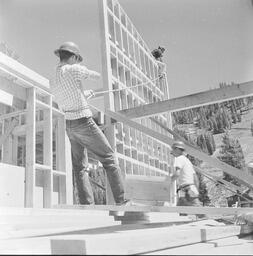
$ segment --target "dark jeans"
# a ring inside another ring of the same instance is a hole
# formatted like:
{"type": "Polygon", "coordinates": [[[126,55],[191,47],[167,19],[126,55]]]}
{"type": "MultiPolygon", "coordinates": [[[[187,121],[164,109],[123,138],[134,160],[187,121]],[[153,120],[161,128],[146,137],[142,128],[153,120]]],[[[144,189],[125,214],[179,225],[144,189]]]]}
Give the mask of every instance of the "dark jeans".
{"type": "Polygon", "coordinates": [[[92,190],[88,175],[86,171],[88,163],[87,158],[87,149],[101,162],[106,172],[109,183],[116,203],[120,203],[124,201],[124,187],[118,162],[114,152],[111,147],[107,139],[103,133],[94,121],[92,117],[88,118],[84,118],[72,120],[66,120],[66,128],[69,139],[71,144],[72,164],[73,170],[73,174],[76,178],[77,183],[81,189],[81,191],[78,191],[81,204],[90,204],[94,203],[94,199],[92,190]]]}
{"type": "Polygon", "coordinates": [[[189,186],[185,186],[182,188],[178,189],[178,199],[177,206],[193,206],[197,207],[202,206],[200,201],[198,197],[191,197],[188,192],[189,190],[189,186]],[[183,195],[180,195],[181,194],[183,195]]]}
{"type": "Polygon", "coordinates": [[[202,206],[201,203],[198,198],[188,197],[189,198],[185,197],[179,197],[178,199],[177,206],[193,206],[198,207],[202,206]]]}

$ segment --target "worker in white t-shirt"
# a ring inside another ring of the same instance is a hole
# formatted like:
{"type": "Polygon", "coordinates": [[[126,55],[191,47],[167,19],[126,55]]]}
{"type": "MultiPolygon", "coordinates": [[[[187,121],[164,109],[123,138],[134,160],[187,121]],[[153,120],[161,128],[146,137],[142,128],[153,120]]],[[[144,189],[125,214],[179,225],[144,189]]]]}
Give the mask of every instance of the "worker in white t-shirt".
{"type": "Polygon", "coordinates": [[[181,141],[175,141],[172,146],[172,150],[171,154],[175,157],[174,162],[174,167],[175,171],[173,175],[171,177],[172,181],[173,181],[177,180],[177,187],[178,199],[177,206],[201,206],[201,204],[198,198],[199,197],[199,193],[196,184],[198,179],[197,178],[196,173],[191,162],[190,161],[184,154],[185,150],[185,144],[181,141]]]}

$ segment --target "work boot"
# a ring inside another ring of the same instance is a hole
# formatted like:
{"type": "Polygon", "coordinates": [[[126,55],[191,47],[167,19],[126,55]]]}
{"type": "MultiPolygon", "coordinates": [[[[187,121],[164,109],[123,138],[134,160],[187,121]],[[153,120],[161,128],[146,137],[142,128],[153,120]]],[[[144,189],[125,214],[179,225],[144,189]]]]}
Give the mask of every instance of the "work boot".
{"type": "Polygon", "coordinates": [[[116,203],[117,206],[130,206],[131,204],[131,200],[129,199],[125,199],[125,200],[119,203],[116,203]]]}
{"type": "MultiPolygon", "coordinates": [[[[131,206],[132,204],[131,200],[130,199],[126,199],[121,202],[117,203],[116,202],[116,206],[131,206]]],[[[124,216],[125,211],[110,211],[110,215],[117,216],[124,216]]]]}

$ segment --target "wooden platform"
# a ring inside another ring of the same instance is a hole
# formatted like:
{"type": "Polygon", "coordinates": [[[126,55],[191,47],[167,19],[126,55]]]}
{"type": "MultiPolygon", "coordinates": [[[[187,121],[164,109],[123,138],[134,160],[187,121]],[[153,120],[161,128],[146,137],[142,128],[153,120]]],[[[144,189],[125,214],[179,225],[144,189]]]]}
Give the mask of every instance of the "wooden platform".
{"type": "Polygon", "coordinates": [[[114,255],[118,254],[122,255],[135,254],[143,254],[158,250],[172,248],[206,242],[227,237],[239,236],[241,227],[233,225],[223,225],[215,221],[200,221],[190,224],[185,224],[177,226],[155,227],[151,224],[146,228],[143,226],[138,229],[133,225],[131,230],[122,228],[121,230],[114,230],[113,232],[99,233],[96,236],[88,234],[68,235],[51,239],[51,249],[53,254],[86,254],[90,255],[94,254],[99,255],[114,255]]]}
{"type": "Polygon", "coordinates": [[[114,217],[109,215],[109,211],[103,211],[89,210],[91,211],[60,209],[42,209],[22,208],[6,207],[4,208],[0,208],[0,237],[3,238],[15,237],[21,234],[29,233],[36,234],[47,233],[48,229],[51,233],[51,230],[72,229],[85,229],[109,226],[118,225],[120,224],[120,221],[115,221],[114,217]]]}
{"type": "MultiPolygon", "coordinates": [[[[117,220],[114,216],[110,216],[110,210],[118,209],[121,207],[109,206],[100,206],[73,207],[70,209],[43,209],[21,208],[8,207],[0,208],[0,254],[24,254],[28,255],[49,254],[143,254],[152,254],[158,251],[162,254],[164,250],[179,248],[186,246],[198,245],[202,248],[203,244],[215,240],[227,237],[237,237],[243,231],[241,226],[222,223],[212,219],[198,220],[192,216],[180,216],[175,212],[145,212],[146,222],[139,222],[138,214],[142,213],[137,206],[130,206],[131,210],[135,209],[137,211],[128,211],[126,215],[118,216],[123,219],[117,220]],[[137,218],[133,218],[132,214],[137,214],[137,218]],[[130,215],[131,222],[127,223],[130,215]]],[[[253,231],[248,229],[248,232],[253,231]]]]}

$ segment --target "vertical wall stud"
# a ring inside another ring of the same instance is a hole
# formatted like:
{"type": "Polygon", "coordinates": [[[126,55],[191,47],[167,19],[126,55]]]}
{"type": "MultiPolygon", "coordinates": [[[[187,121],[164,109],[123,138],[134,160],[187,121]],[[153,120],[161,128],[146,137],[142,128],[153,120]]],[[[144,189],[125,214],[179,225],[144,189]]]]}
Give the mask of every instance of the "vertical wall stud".
{"type": "Polygon", "coordinates": [[[43,142],[43,161],[44,165],[51,167],[48,169],[44,170],[44,179],[43,200],[43,206],[49,209],[52,205],[53,184],[52,161],[52,143],[53,139],[52,132],[52,96],[47,96],[46,100],[48,105],[50,106],[49,108],[45,109],[43,114],[44,118],[43,142]]]}
{"type": "Polygon", "coordinates": [[[33,207],[35,198],[34,196],[35,186],[35,150],[36,132],[35,127],[36,129],[36,123],[35,119],[36,111],[36,102],[35,104],[36,97],[35,88],[28,88],[27,91],[27,108],[26,121],[27,125],[26,132],[26,152],[25,185],[25,207],[33,207]]]}

